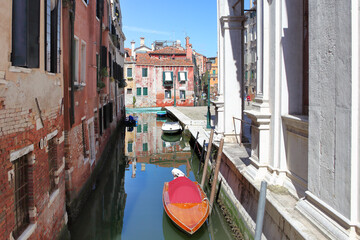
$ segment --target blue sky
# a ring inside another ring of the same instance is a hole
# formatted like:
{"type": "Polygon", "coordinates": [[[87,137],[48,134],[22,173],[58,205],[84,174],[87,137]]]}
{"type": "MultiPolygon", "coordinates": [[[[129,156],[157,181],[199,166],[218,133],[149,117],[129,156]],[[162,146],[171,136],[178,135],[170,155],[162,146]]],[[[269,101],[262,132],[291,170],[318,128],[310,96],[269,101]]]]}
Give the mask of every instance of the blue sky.
{"type": "MultiPolygon", "coordinates": [[[[145,37],[145,45],[149,47],[156,40],[169,40],[171,41],[180,40],[182,45],[185,46],[185,37],[189,36],[193,49],[207,57],[212,57],[217,55],[217,9],[216,0],[134,0],[120,0],[123,22],[123,31],[126,37],[125,47],[131,48],[130,41],[135,40],[135,48],[139,46],[140,37],[145,37]]],[[[245,0],[245,9],[247,9],[249,0],[245,0]]]]}

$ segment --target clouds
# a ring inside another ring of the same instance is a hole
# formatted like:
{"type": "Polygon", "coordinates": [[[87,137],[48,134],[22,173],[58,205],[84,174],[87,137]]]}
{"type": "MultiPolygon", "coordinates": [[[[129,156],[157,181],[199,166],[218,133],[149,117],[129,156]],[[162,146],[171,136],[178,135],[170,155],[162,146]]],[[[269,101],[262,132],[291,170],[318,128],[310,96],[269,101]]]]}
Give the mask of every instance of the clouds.
{"type": "Polygon", "coordinates": [[[161,31],[156,30],[152,29],[143,28],[132,26],[123,26],[123,29],[129,31],[141,33],[145,33],[161,35],[170,36],[172,34],[171,32],[161,31]]]}

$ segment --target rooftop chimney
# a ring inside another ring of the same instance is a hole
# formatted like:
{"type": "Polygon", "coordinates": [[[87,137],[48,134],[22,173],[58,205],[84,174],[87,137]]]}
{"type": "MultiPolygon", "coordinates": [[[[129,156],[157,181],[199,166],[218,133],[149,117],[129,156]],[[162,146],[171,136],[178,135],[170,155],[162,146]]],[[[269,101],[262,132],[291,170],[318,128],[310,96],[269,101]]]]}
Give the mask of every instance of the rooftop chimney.
{"type": "Polygon", "coordinates": [[[131,55],[134,59],[135,57],[135,41],[132,41],[131,44],[131,48],[132,52],[131,50],[131,55]]]}
{"type": "Polygon", "coordinates": [[[189,42],[189,39],[191,38],[187,37],[186,38],[186,58],[192,60],[192,46],[189,42]]]}
{"type": "Polygon", "coordinates": [[[145,38],[144,37],[140,37],[140,46],[144,46],[144,42],[145,38]]]}

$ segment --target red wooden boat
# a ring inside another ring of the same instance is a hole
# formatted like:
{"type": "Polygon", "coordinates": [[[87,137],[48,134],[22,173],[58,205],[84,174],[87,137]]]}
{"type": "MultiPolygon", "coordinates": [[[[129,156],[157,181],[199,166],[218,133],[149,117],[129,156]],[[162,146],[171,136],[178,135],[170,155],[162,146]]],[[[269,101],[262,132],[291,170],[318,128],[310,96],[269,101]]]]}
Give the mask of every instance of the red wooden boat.
{"type": "Polygon", "coordinates": [[[194,233],[203,225],[207,218],[209,214],[209,202],[204,192],[198,183],[192,181],[184,176],[180,176],[169,182],[165,182],[163,190],[163,203],[165,211],[171,220],[181,229],[190,234],[194,233]]]}

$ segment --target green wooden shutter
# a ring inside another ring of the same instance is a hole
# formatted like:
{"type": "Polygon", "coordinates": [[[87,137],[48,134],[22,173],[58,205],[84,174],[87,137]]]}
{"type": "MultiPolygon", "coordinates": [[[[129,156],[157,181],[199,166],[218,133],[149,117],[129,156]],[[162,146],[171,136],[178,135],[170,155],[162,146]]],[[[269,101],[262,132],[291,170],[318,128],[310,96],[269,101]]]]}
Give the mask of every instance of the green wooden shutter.
{"type": "Polygon", "coordinates": [[[138,87],[137,90],[137,95],[140,96],[141,94],[141,87],[138,87]]]}
{"type": "Polygon", "coordinates": [[[180,72],[178,72],[178,80],[180,83],[180,72]]]}
{"type": "Polygon", "coordinates": [[[173,81],[173,72],[171,72],[171,81],[173,81]]]}
{"type": "Polygon", "coordinates": [[[149,88],[145,87],[143,89],[143,95],[146,96],[148,95],[148,89],[149,88]]]}
{"type": "Polygon", "coordinates": [[[128,142],[128,152],[132,152],[132,147],[133,143],[132,142],[128,142]]]}
{"type": "Polygon", "coordinates": [[[185,72],[185,81],[187,81],[188,80],[187,75],[189,73],[185,72]]]}
{"type": "Polygon", "coordinates": [[[142,124],[138,124],[137,128],[137,132],[140,133],[141,133],[142,130],[141,125],[142,124]]]}
{"type": "Polygon", "coordinates": [[[165,71],[163,71],[163,87],[165,84],[165,71]]]}
{"type": "Polygon", "coordinates": [[[127,77],[132,77],[132,68],[127,68],[127,77]]]}
{"type": "Polygon", "coordinates": [[[143,143],[143,151],[148,151],[148,143],[143,143]]]}
{"type": "Polygon", "coordinates": [[[146,133],[148,132],[148,124],[144,124],[143,128],[143,132],[146,133]]]}

